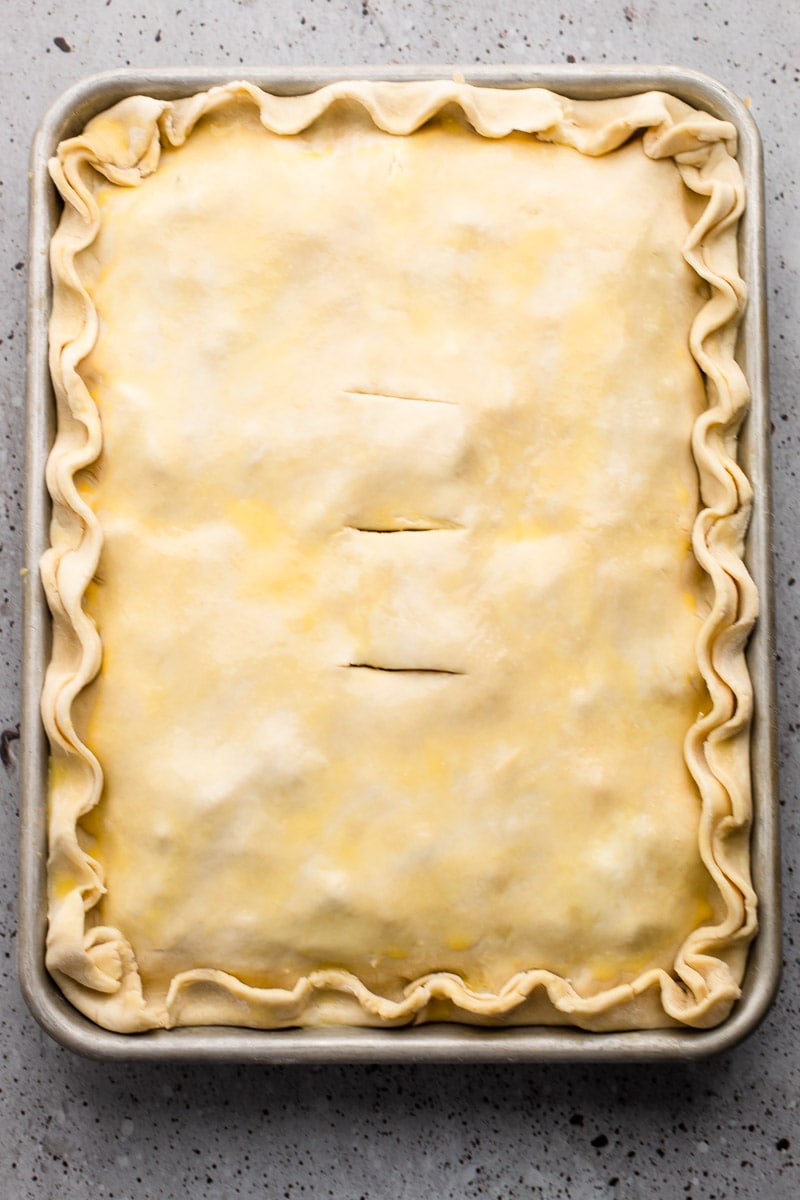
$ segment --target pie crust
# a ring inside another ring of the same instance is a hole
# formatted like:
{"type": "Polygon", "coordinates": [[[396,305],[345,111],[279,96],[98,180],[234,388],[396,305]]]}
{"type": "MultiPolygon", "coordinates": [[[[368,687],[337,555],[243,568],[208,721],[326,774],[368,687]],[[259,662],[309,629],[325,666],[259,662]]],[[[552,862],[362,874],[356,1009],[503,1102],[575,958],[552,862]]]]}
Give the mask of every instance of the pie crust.
{"type": "Polygon", "coordinates": [[[101,1026],[126,1033],[180,1025],[404,1024],[434,1019],[491,1024],[571,1024],[592,1030],[717,1025],[736,1000],[757,916],[749,872],[751,686],[743,653],[758,603],[742,558],[751,494],[735,453],[749,392],[733,351],[745,290],[737,268],[737,222],[745,203],[732,126],[662,93],[580,103],[540,89],[505,90],[448,82],[334,84],[304,96],[273,96],[241,81],[175,102],[134,96],[97,117],[50,162],[65,209],[52,245],[51,365],[59,427],[48,470],[54,520],[42,574],[53,617],[53,649],[41,706],[51,744],[48,969],[72,1003],[101,1026]]]}

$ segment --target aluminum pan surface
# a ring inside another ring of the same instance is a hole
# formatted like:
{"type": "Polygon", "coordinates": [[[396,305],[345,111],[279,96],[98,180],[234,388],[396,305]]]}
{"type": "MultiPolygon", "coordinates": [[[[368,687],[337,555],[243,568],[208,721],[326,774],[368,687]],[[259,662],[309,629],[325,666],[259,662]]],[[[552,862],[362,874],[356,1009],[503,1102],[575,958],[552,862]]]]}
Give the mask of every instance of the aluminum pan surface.
{"type": "Polygon", "coordinates": [[[766,1014],[779,981],[781,940],[775,727],[772,565],[763,190],[760,138],[745,106],[721,84],[697,72],[671,67],[467,67],[437,66],[264,69],[119,70],[90,77],[64,93],[41,121],[31,158],[27,398],[25,570],[24,574],[19,969],[22,988],[32,1012],[46,1031],[67,1048],[100,1059],[270,1063],[624,1061],[696,1059],[729,1049],[755,1029],[766,1014]],[[61,210],[46,165],[58,142],[79,132],[90,118],[126,96],[141,93],[173,99],[227,82],[236,75],[277,93],[298,94],[340,79],[414,80],[452,77],[455,72],[471,83],[503,87],[542,86],[578,99],[608,98],[650,90],[664,90],[735,125],[739,134],[739,160],[749,197],[740,230],[741,269],[750,295],[741,325],[739,354],[752,391],[751,409],[740,439],[740,458],[756,494],[745,559],[761,596],[761,612],[747,651],[755,695],[752,746],[754,809],[751,868],[759,902],[759,932],[750,950],[741,999],[725,1023],[712,1030],[669,1029],[606,1034],[559,1027],[486,1028],[437,1024],[393,1030],[363,1028],[269,1031],[223,1028],[161,1030],[139,1035],[114,1034],[97,1027],[71,1007],[45,971],[47,742],[39,715],[39,698],[49,651],[50,623],[37,565],[47,544],[50,505],[44,481],[46,457],[54,435],[54,407],[47,360],[47,330],[51,293],[48,246],[61,210]]]}

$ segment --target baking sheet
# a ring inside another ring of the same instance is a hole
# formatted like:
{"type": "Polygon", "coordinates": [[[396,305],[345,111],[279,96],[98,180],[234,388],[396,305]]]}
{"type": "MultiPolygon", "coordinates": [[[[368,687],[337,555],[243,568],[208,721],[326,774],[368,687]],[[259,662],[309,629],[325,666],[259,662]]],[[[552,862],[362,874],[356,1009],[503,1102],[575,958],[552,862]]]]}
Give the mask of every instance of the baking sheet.
{"type": "Polygon", "coordinates": [[[718,83],[698,73],[669,67],[480,68],[435,66],[288,70],[242,69],[235,74],[269,91],[285,94],[303,93],[340,79],[439,79],[458,74],[470,83],[504,87],[541,86],[577,99],[598,99],[651,90],[665,91],[736,125],[739,133],[739,158],[749,201],[740,229],[741,269],[750,296],[741,326],[739,355],[752,391],[751,410],[740,440],[740,460],[753,485],[756,498],[745,557],[761,596],[761,613],[747,652],[755,693],[752,745],[754,820],[751,869],[759,901],[759,932],[750,952],[741,999],[726,1022],[712,1030],[671,1029],[602,1034],[561,1027],[487,1028],[442,1024],[390,1030],[362,1028],[271,1031],[224,1028],[162,1030],[140,1035],[114,1034],[98,1028],[71,1007],[45,971],[47,742],[39,715],[39,697],[49,653],[50,620],[37,568],[47,544],[50,505],[44,481],[46,459],[54,434],[54,405],[47,363],[47,324],[50,310],[49,243],[61,209],[46,169],[58,142],[79,132],[91,117],[132,93],[175,99],[231,80],[231,70],[114,71],[87,79],[63,95],[43,119],[32,150],[30,219],[23,693],[21,773],[22,777],[19,966],[22,988],[34,1014],[46,1031],[70,1049],[98,1058],[253,1062],[580,1061],[696,1058],[728,1049],[754,1029],[766,1013],[778,982],[781,960],[774,690],[768,398],[767,387],[763,196],[760,141],[746,107],[718,83]]]}

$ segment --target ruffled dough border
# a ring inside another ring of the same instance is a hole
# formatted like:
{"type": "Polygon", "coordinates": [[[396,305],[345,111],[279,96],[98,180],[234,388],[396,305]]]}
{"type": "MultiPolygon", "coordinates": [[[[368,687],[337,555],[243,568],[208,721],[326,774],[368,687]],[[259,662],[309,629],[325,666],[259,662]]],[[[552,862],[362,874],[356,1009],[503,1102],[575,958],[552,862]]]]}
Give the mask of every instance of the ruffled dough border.
{"type": "Polygon", "coordinates": [[[678,1024],[704,1028],[721,1023],[738,997],[749,943],[756,931],[756,900],[749,874],[750,783],[748,747],[753,695],[744,652],[758,609],[756,590],[742,559],[752,491],[736,460],[736,439],[750,399],[747,384],[734,356],[737,330],[746,292],[738,271],[737,228],[745,200],[733,126],[664,93],[651,92],[620,99],[576,102],[540,88],[502,89],[444,81],[397,83],[339,82],[301,96],[273,96],[246,82],[235,82],[177,101],[132,96],[92,120],[81,135],[61,143],[49,168],[66,206],[51,249],[54,296],[50,335],[50,363],[57,404],[58,434],[48,462],[47,481],[53,501],[50,548],[42,559],[41,574],[53,619],[53,648],[40,706],[51,745],[47,967],[71,1002],[100,1026],[123,1033],[181,1025],[220,1024],[264,1028],[331,1023],[393,1025],[443,1019],[482,1024],[570,1024],[593,1030],[649,1028],[678,1024]],[[516,130],[596,156],[610,153],[641,132],[644,152],[653,159],[673,158],[687,189],[706,202],[683,250],[687,263],[709,284],[709,297],[691,326],[690,348],[706,380],[708,406],[696,423],[692,440],[703,506],[695,521],[692,548],[712,584],[713,605],[698,637],[698,662],[712,702],[686,735],[685,758],[701,794],[700,852],[721,896],[721,920],[691,933],[677,955],[673,971],[650,970],[632,982],[585,998],[565,979],[542,969],[517,974],[496,994],[475,992],[456,975],[438,972],[410,983],[399,1001],[375,994],[350,972],[315,970],[290,989],[254,988],[219,970],[194,970],[175,976],[164,1003],[145,998],[133,950],[120,931],[96,924],[96,907],[104,891],[102,869],[81,844],[80,820],[101,799],[102,766],[75,733],[72,704],[101,668],[101,637],[83,607],[83,595],[96,570],[103,539],[99,522],[76,488],[76,475],[98,457],[103,439],[98,411],[77,369],[97,339],[97,315],[76,267],[76,256],[93,242],[101,222],[92,187],[99,175],[119,186],[136,186],[157,168],[162,145],[181,146],[202,116],[236,101],[255,104],[265,129],[284,136],[300,132],[338,101],[361,105],[379,128],[397,136],[413,132],[447,105],[457,105],[478,134],[499,139],[516,130]]]}

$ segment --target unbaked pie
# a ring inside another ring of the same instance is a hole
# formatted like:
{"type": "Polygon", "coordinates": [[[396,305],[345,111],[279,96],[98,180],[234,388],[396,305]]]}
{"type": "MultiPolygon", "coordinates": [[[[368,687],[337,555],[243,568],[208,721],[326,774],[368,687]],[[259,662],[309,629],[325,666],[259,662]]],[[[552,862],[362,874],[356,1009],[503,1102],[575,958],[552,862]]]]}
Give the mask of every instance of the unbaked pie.
{"type": "Polygon", "coordinates": [[[736,223],[744,201],[732,126],[663,94],[581,103],[538,89],[502,90],[447,83],[336,83],[306,96],[278,97],[241,82],[177,101],[130,97],[61,145],[50,167],[66,207],[53,244],[52,366],[59,430],[51,458],[52,545],[41,568],[54,619],[53,653],[41,706],[51,742],[49,969],[73,1005],[106,1028],[128,1032],[178,1025],[404,1024],[434,1019],[495,1024],[572,1024],[595,1030],[718,1024],[737,997],[756,908],[748,872],[750,687],[743,651],[757,605],[741,556],[751,494],[734,456],[748,391],[733,352],[744,290],[737,270],[736,223]]]}

